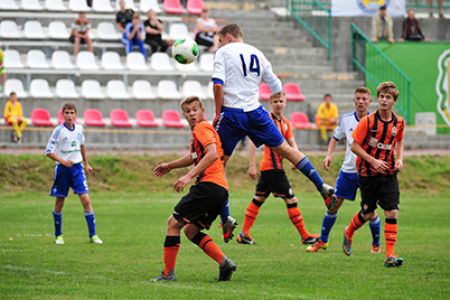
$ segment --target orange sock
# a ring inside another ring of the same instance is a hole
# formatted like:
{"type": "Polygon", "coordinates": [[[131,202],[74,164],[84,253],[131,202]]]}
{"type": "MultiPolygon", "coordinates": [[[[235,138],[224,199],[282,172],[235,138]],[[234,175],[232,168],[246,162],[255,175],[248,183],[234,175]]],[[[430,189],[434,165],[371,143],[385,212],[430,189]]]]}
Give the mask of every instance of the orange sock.
{"type": "Polygon", "coordinates": [[[180,237],[178,236],[166,236],[166,239],[164,245],[164,262],[165,266],[164,270],[164,274],[166,277],[169,273],[175,269],[177,255],[180,245],[180,237]]]}
{"type": "Polygon", "coordinates": [[[245,235],[250,236],[250,230],[254,223],[259,212],[260,206],[264,203],[262,202],[256,201],[254,198],[247,208],[245,212],[245,215],[242,230],[245,235]]]}
{"type": "Polygon", "coordinates": [[[393,256],[394,256],[395,251],[395,247],[397,236],[397,220],[395,219],[388,219],[388,217],[385,221],[385,227],[384,231],[385,235],[386,253],[386,257],[393,256]]]}
{"type": "Polygon", "coordinates": [[[213,259],[220,265],[223,261],[225,257],[224,253],[223,253],[219,247],[211,238],[211,237],[201,232],[200,232],[192,239],[192,243],[193,242],[199,246],[205,253],[213,259]]]}
{"type": "Polygon", "coordinates": [[[290,219],[292,223],[296,228],[302,239],[302,240],[307,239],[310,235],[310,234],[306,229],[304,223],[303,218],[299,209],[296,203],[294,204],[289,204],[288,207],[288,214],[290,219]]]}
{"type": "Polygon", "coordinates": [[[346,235],[348,239],[352,240],[353,236],[355,231],[361,227],[366,223],[366,221],[362,216],[360,212],[357,212],[353,217],[346,231],[346,235]]]}

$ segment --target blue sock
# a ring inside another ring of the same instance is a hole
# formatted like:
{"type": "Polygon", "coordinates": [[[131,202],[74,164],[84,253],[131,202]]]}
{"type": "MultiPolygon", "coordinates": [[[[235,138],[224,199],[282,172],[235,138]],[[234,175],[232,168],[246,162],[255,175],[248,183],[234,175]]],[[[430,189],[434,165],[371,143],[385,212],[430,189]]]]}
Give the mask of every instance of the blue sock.
{"type": "Polygon", "coordinates": [[[337,213],[332,215],[327,212],[324,217],[323,219],[321,233],[320,240],[323,242],[327,243],[328,241],[329,234],[337,218],[337,213]]]}
{"type": "Polygon", "coordinates": [[[55,237],[61,235],[62,233],[62,212],[57,213],[54,209],[53,212],[54,223],[55,231],[55,237]]]}
{"type": "Polygon", "coordinates": [[[369,222],[370,228],[372,235],[373,240],[372,243],[374,245],[380,245],[380,220],[378,216],[373,220],[369,222]]]}
{"type": "Polygon", "coordinates": [[[96,225],[95,216],[93,212],[86,212],[84,213],[85,217],[88,227],[89,233],[89,237],[96,235],[96,225]]]}
{"type": "Polygon", "coordinates": [[[229,201],[227,196],[227,199],[225,205],[222,210],[220,214],[221,219],[221,223],[224,224],[227,222],[228,216],[230,216],[229,201]]]}
{"type": "Polygon", "coordinates": [[[322,190],[322,186],[324,182],[321,177],[317,171],[306,156],[304,158],[300,160],[296,167],[299,170],[311,181],[313,182],[319,192],[322,190]]]}

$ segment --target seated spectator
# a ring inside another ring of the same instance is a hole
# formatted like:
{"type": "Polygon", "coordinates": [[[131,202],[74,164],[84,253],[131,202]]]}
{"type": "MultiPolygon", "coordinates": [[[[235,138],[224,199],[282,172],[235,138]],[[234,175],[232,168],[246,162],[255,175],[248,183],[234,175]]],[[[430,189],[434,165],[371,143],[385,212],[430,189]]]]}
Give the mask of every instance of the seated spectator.
{"type": "Polygon", "coordinates": [[[383,41],[387,41],[390,43],[394,43],[393,26],[393,22],[392,18],[388,15],[386,10],[386,6],[382,5],[379,10],[379,13],[374,16],[372,20],[372,42],[383,41]]]}
{"type": "MultiPolygon", "coordinates": [[[[440,18],[444,18],[442,7],[443,7],[443,0],[437,0],[438,6],[439,19],[440,18]]],[[[428,0],[429,8],[429,14],[430,18],[433,18],[433,11],[434,9],[433,4],[433,0],[428,0]]]]}
{"type": "Polygon", "coordinates": [[[403,40],[412,41],[421,41],[425,38],[420,28],[418,20],[415,17],[415,12],[413,9],[409,9],[411,10],[408,10],[408,14],[407,18],[403,21],[402,30],[402,38],[403,40]]]}
{"type": "Polygon", "coordinates": [[[330,132],[332,134],[338,123],[338,119],[339,113],[338,108],[332,101],[332,96],[329,94],[325,94],[323,98],[324,102],[318,108],[316,116],[316,122],[318,127],[320,131],[320,137],[323,142],[328,142],[329,137],[328,136],[330,132]]]}
{"type": "Polygon", "coordinates": [[[122,40],[123,44],[125,45],[125,49],[127,54],[133,51],[133,46],[138,46],[140,51],[144,56],[147,60],[147,52],[145,48],[144,43],[145,34],[144,27],[140,20],[139,14],[135,13],[133,16],[132,21],[126,25],[124,36],[122,40]]]}
{"type": "Polygon", "coordinates": [[[120,10],[116,13],[116,24],[119,31],[123,34],[124,34],[125,30],[127,24],[131,22],[134,14],[134,12],[132,9],[126,8],[126,5],[124,0],[120,0],[119,3],[120,10]]]}
{"type": "Polygon", "coordinates": [[[27,119],[23,116],[22,105],[18,100],[17,96],[15,92],[11,92],[8,100],[5,105],[4,110],[4,119],[8,125],[12,125],[14,129],[13,134],[13,138],[14,142],[20,143],[22,138],[22,132],[28,123],[27,119]]]}
{"type": "Polygon", "coordinates": [[[218,44],[218,40],[215,34],[220,30],[216,23],[214,19],[208,17],[208,8],[203,8],[201,15],[201,17],[197,19],[195,31],[196,31],[195,41],[196,41],[198,45],[206,46],[208,48],[208,52],[214,52],[217,48],[218,44]]]}
{"type": "Polygon", "coordinates": [[[80,44],[86,44],[88,51],[93,52],[92,40],[90,39],[89,35],[90,23],[87,18],[85,12],[80,12],[78,17],[71,25],[71,34],[69,38],[70,42],[74,44],[73,49],[74,55],[77,55],[80,49],[80,44]]]}
{"type": "Polygon", "coordinates": [[[152,53],[159,52],[166,52],[168,48],[173,42],[172,40],[162,40],[162,34],[164,31],[164,26],[161,20],[157,18],[156,12],[151,9],[147,13],[148,19],[144,23],[145,33],[146,31],[145,43],[151,47],[152,53]]]}

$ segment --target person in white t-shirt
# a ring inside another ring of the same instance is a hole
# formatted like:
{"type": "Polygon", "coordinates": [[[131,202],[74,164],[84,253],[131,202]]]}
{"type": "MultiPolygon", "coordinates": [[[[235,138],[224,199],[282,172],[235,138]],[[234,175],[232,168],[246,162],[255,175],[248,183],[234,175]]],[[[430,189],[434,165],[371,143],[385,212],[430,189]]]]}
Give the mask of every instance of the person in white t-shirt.
{"type": "Polygon", "coordinates": [[[88,194],[89,190],[84,170],[91,174],[93,170],[88,161],[85,146],[85,137],[83,131],[83,127],[79,124],[75,123],[76,115],[76,108],[74,104],[68,103],[63,106],[64,122],[57,126],[53,132],[46,147],[46,156],[55,161],[56,165],[53,185],[50,192],[50,196],[56,197],[53,213],[55,230],[55,242],[58,246],[64,244],[64,240],[62,232],[62,209],[70,188],[78,195],[83,206],[85,218],[88,226],[89,236],[92,243],[99,244],[103,243],[96,233],[96,222],[90,198],[88,194]]]}
{"type": "Polygon", "coordinates": [[[213,18],[209,18],[208,13],[208,8],[203,8],[201,15],[201,17],[197,19],[196,23],[195,32],[196,32],[195,36],[195,40],[198,45],[206,46],[208,48],[208,52],[213,52],[217,50],[218,44],[217,33],[219,29],[216,22],[213,18]]]}

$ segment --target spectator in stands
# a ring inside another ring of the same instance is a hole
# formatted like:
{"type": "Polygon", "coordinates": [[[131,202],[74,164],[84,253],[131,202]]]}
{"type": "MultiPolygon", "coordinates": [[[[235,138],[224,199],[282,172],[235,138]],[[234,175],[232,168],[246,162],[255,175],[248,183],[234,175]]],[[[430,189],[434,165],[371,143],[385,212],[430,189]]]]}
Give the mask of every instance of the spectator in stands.
{"type": "Polygon", "coordinates": [[[338,107],[332,102],[332,98],[331,94],[325,94],[323,98],[324,102],[320,105],[317,111],[316,118],[316,122],[318,127],[320,131],[320,137],[323,142],[328,142],[329,136],[328,138],[329,133],[333,133],[334,129],[337,127],[339,114],[338,107]]]}
{"type": "Polygon", "coordinates": [[[120,0],[119,3],[120,10],[116,13],[116,23],[119,31],[124,34],[125,32],[126,25],[131,22],[134,14],[133,10],[129,8],[126,8],[125,0],[120,0]]]}
{"type": "MultiPolygon", "coordinates": [[[[444,18],[443,12],[442,7],[443,9],[443,0],[437,0],[438,6],[439,19],[440,18],[444,18]]],[[[433,4],[433,0],[428,0],[429,8],[429,14],[430,18],[433,18],[433,8],[434,10],[433,4]]]]}
{"type": "Polygon", "coordinates": [[[73,49],[74,55],[77,55],[80,49],[80,44],[86,44],[88,51],[93,52],[92,40],[90,39],[89,35],[90,23],[86,16],[85,12],[80,12],[78,17],[71,25],[71,34],[69,38],[70,42],[74,44],[73,49]]]}
{"type": "Polygon", "coordinates": [[[6,72],[3,63],[4,57],[4,53],[2,49],[0,47],[0,94],[2,94],[3,93],[4,85],[6,81],[6,72]]]}
{"type": "Polygon", "coordinates": [[[27,119],[23,116],[22,105],[18,100],[17,96],[15,92],[11,92],[8,100],[5,105],[4,110],[4,118],[7,124],[13,126],[14,130],[13,135],[13,139],[15,143],[20,143],[22,138],[22,132],[28,123],[27,119]]]}
{"type": "Polygon", "coordinates": [[[201,17],[197,19],[196,24],[196,29],[195,27],[196,33],[195,40],[198,45],[206,46],[208,48],[208,52],[214,52],[217,48],[218,44],[218,40],[216,35],[219,30],[219,28],[216,23],[214,19],[208,17],[208,8],[203,8],[201,15],[201,17]]]}
{"type": "Polygon", "coordinates": [[[125,49],[127,54],[133,51],[133,46],[138,46],[140,51],[144,56],[147,60],[147,52],[144,45],[144,41],[145,33],[143,24],[141,23],[139,14],[135,13],[133,16],[132,21],[126,25],[125,31],[125,35],[122,41],[125,46],[125,49]]]}
{"type": "Polygon", "coordinates": [[[386,10],[386,6],[382,5],[379,10],[379,13],[374,16],[372,20],[372,42],[383,41],[387,41],[390,43],[394,43],[393,26],[393,22],[392,18],[388,15],[386,10]]]}
{"type": "Polygon", "coordinates": [[[403,21],[402,30],[402,37],[401,35],[402,40],[413,41],[421,41],[425,38],[422,32],[418,21],[415,17],[415,12],[413,9],[409,9],[407,14],[407,18],[403,21]]]}
{"type": "Polygon", "coordinates": [[[173,42],[172,40],[168,40],[162,39],[162,34],[164,31],[164,26],[161,20],[157,18],[156,12],[151,9],[147,13],[148,19],[144,23],[145,33],[146,31],[145,43],[151,47],[152,53],[159,52],[166,52],[168,48],[173,42]]]}

